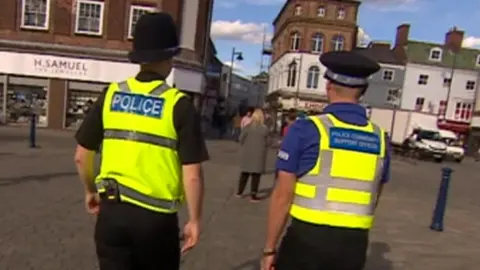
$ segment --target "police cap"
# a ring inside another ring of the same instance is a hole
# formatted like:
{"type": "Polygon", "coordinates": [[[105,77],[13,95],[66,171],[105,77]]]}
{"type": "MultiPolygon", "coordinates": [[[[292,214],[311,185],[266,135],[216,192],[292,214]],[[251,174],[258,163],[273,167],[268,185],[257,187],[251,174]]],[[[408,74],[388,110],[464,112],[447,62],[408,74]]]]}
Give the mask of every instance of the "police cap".
{"type": "Polygon", "coordinates": [[[168,13],[162,12],[156,12],[154,13],[147,13],[141,16],[137,23],[136,23],[133,35],[133,49],[128,55],[131,62],[140,64],[145,63],[150,63],[169,59],[180,53],[179,42],[176,25],[172,17],[168,13]]]}
{"type": "Polygon", "coordinates": [[[320,61],[327,69],[323,77],[334,83],[342,86],[354,88],[362,88],[368,86],[368,78],[373,74],[377,72],[380,68],[378,63],[364,56],[354,52],[344,51],[335,51],[322,54],[320,58],[320,61]]]}

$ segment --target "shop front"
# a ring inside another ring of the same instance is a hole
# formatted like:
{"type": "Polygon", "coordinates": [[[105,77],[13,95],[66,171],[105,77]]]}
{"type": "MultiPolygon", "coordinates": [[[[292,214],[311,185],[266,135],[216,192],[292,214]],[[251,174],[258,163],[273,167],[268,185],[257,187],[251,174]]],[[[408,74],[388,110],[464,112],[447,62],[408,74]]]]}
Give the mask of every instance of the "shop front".
{"type": "MultiPolygon", "coordinates": [[[[34,112],[38,115],[38,126],[60,129],[67,128],[76,128],[80,124],[90,107],[109,83],[113,81],[120,81],[135,75],[138,71],[138,66],[125,62],[108,61],[27,53],[7,52],[0,52],[0,109],[0,122],[8,124],[25,124],[29,121],[27,116],[34,112]]],[[[202,72],[175,67],[167,79],[167,83],[189,93],[202,94],[204,79],[202,72]]]]}

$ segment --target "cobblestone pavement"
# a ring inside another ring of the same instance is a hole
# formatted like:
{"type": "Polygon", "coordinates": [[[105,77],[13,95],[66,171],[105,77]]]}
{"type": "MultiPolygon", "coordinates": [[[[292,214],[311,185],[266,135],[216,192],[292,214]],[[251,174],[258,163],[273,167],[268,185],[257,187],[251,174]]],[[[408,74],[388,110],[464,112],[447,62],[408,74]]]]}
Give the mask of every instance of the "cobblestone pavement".
{"type": "MultiPolygon", "coordinates": [[[[85,270],[95,269],[95,259],[92,238],[94,219],[84,212],[81,186],[75,175],[73,160],[74,143],[71,132],[39,131],[38,138],[39,149],[28,149],[27,129],[0,127],[0,236],[0,269],[23,270],[27,269],[44,270],[85,270]]],[[[480,176],[473,161],[467,160],[461,164],[419,162],[415,163],[395,158],[393,162],[392,181],[386,188],[377,215],[377,222],[371,234],[371,245],[367,270],[477,270],[480,263],[480,217],[480,200],[478,194],[480,187],[480,176]],[[446,165],[452,166],[454,172],[450,190],[448,207],[445,219],[445,231],[441,233],[430,231],[429,226],[439,184],[441,167],[446,165]]],[[[195,250],[185,256],[182,269],[193,270],[245,270],[258,269],[258,255],[262,248],[265,232],[267,201],[256,204],[234,198],[233,193],[238,173],[236,162],[238,158],[238,149],[235,143],[212,141],[208,144],[212,158],[205,166],[207,189],[203,233],[201,242],[195,250]]],[[[267,190],[272,184],[273,177],[270,173],[263,178],[262,187],[267,190]]],[[[269,156],[269,164],[273,166],[274,150],[269,156]]]]}

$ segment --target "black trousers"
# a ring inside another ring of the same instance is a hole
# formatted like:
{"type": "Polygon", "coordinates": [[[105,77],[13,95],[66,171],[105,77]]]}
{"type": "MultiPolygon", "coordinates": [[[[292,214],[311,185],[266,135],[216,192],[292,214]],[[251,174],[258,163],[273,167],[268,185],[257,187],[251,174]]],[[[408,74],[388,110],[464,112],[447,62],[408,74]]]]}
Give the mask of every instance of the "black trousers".
{"type": "Polygon", "coordinates": [[[251,177],[250,189],[251,191],[251,196],[255,197],[256,196],[258,192],[261,175],[260,173],[255,173],[241,172],[238,185],[237,194],[239,195],[243,193],[249,178],[251,177]]]}
{"type": "Polygon", "coordinates": [[[178,270],[180,266],[180,249],[178,219],[177,214],[164,214],[151,211],[126,203],[107,202],[102,202],[95,228],[95,239],[96,249],[100,270],[178,270]]]}
{"type": "Polygon", "coordinates": [[[314,232],[315,228],[302,228],[296,224],[292,224],[283,239],[279,249],[276,264],[276,270],[363,270],[366,262],[366,257],[368,246],[368,231],[357,231],[323,226],[316,228],[316,232],[314,232]],[[298,229],[306,229],[301,231],[298,229]]]}

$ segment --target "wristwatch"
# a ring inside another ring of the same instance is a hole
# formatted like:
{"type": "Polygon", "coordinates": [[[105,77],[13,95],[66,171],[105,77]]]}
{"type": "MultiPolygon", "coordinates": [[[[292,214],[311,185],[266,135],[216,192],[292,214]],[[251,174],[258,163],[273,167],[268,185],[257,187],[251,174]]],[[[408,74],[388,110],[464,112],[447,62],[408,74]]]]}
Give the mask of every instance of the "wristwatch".
{"type": "Polygon", "coordinates": [[[276,249],[266,249],[268,250],[263,250],[263,254],[262,252],[263,257],[266,257],[276,255],[277,252],[276,249]]]}

